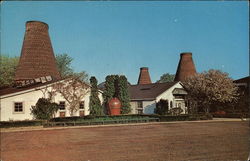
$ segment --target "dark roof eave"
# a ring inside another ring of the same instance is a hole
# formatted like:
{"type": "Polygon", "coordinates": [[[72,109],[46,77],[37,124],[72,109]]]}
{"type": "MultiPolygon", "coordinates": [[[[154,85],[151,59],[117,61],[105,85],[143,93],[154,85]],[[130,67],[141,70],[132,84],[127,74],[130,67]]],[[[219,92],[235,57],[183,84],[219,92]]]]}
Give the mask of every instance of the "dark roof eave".
{"type": "Polygon", "coordinates": [[[136,98],[132,99],[129,100],[133,101],[152,101],[157,99],[155,98],[136,98]]]}

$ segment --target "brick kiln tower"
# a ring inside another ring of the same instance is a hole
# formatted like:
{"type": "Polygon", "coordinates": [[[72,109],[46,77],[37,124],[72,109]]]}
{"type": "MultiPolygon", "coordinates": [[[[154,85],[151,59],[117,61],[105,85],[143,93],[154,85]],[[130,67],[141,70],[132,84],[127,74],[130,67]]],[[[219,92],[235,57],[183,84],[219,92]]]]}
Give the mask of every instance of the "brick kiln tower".
{"type": "Polygon", "coordinates": [[[196,74],[196,71],[194,63],[192,57],[192,53],[186,52],[185,53],[181,53],[180,55],[180,59],[176,73],[174,81],[183,81],[188,77],[193,75],[196,74]]]}
{"type": "Polygon", "coordinates": [[[61,78],[61,77],[57,68],[52,46],[48,31],[48,26],[46,23],[38,21],[29,21],[27,22],[26,23],[26,29],[22,48],[20,60],[15,74],[15,80],[18,81],[29,80],[39,78],[39,77],[50,76],[53,78],[51,79],[57,80],[61,78]]]}
{"type": "Polygon", "coordinates": [[[138,81],[137,85],[138,84],[151,84],[152,83],[150,77],[148,70],[148,68],[147,67],[144,67],[140,68],[140,73],[138,81]]]}

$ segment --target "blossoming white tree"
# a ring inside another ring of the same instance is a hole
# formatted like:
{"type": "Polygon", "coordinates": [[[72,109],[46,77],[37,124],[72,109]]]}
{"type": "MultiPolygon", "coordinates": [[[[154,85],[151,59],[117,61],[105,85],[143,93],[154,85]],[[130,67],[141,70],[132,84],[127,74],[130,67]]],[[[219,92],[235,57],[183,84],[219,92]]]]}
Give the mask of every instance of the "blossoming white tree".
{"type": "Polygon", "coordinates": [[[234,84],[232,79],[228,77],[228,74],[220,71],[218,70],[212,70],[211,68],[211,70],[200,73],[193,76],[189,77],[183,82],[184,86],[188,92],[188,95],[190,99],[201,107],[202,107],[205,113],[209,113],[211,106],[212,105],[220,103],[227,103],[236,101],[238,98],[238,89],[236,85],[234,84]]]}
{"type": "Polygon", "coordinates": [[[53,90],[60,93],[65,100],[66,100],[69,105],[69,107],[70,115],[73,116],[73,113],[77,111],[79,108],[80,103],[89,91],[90,87],[87,83],[82,80],[84,80],[83,77],[87,76],[82,73],[81,74],[77,74],[73,75],[66,79],[53,85],[53,90]]]}

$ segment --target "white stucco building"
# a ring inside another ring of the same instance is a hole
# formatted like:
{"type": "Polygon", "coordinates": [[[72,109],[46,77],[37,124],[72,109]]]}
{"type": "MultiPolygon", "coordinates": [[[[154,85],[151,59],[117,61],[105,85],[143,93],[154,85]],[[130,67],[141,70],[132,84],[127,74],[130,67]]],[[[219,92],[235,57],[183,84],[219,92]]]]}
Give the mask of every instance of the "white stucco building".
{"type": "MultiPolygon", "coordinates": [[[[34,119],[33,115],[31,113],[31,107],[36,105],[37,102],[39,98],[48,98],[53,85],[54,85],[59,82],[57,81],[58,82],[53,82],[39,83],[23,87],[10,87],[3,89],[0,90],[0,121],[7,121],[14,120],[12,121],[21,120],[30,120],[34,119]]],[[[58,103],[60,105],[60,109],[58,111],[55,115],[55,117],[65,117],[70,116],[70,112],[69,108],[68,103],[61,94],[57,92],[52,98],[52,102],[58,103]]],[[[90,88],[89,84],[87,90],[86,88],[86,93],[81,102],[79,106],[79,109],[73,113],[73,116],[78,116],[89,115],[89,104],[90,92],[90,88]]],[[[102,103],[102,98],[101,91],[98,92],[100,92],[99,97],[102,103]]]]}
{"type": "Polygon", "coordinates": [[[167,83],[157,83],[143,84],[131,85],[129,88],[130,98],[131,102],[130,102],[132,109],[132,113],[135,114],[142,114],[140,113],[149,114],[153,114],[156,107],[156,103],[160,101],[161,99],[168,100],[169,106],[168,104],[169,110],[172,108],[179,107],[184,111],[181,113],[187,113],[187,108],[185,102],[185,96],[187,93],[184,89],[182,84],[180,83],[182,82],[169,82],[167,83]]]}

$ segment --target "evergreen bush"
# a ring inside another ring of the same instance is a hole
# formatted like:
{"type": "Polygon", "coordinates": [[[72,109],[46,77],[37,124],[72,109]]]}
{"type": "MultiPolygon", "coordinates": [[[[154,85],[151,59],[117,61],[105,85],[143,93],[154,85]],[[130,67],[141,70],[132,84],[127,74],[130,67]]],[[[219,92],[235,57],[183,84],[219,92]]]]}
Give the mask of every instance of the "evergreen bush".
{"type": "Polygon", "coordinates": [[[107,111],[109,110],[108,107],[108,103],[113,97],[117,97],[120,100],[121,104],[121,112],[122,114],[126,114],[130,113],[131,109],[129,94],[128,89],[128,83],[127,78],[123,75],[120,76],[116,75],[108,75],[106,78],[105,85],[105,89],[103,95],[104,99],[104,103],[107,111]]]}
{"type": "Polygon", "coordinates": [[[128,83],[127,78],[123,75],[119,77],[118,82],[118,98],[121,102],[121,113],[123,114],[127,114],[131,112],[130,98],[129,96],[128,87],[128,83]]]}
{"type": "Polygon", "coordinates": [[[103,110],[100,100],[98,96],[98,92],[97,81],[95,77],[91,77],[90,79],[91,89],[90,100],[89,105],[90,111],[90,115],[103,115],[103,110]]]}
{"type": "Polygon", "coordinates": [[[168,108],[169,108],[168,104],[168,100],[160,99],[160,101],[156,103],[156,107],[154,111],[154,113],[161,115],[165,115],[168,114],[168,108]]]}
{"type": "Polygon", "coordinates": [[[53,117],[53,116],[59,109],[59,105],[56,103],[54,103],[50,102],[50,99],[43,98],[39,98],[39,99],[36,104],[36,105],[31,107],[31,114],[33,114],[33,115],[36,119],[47,120],[53,117]]]}

